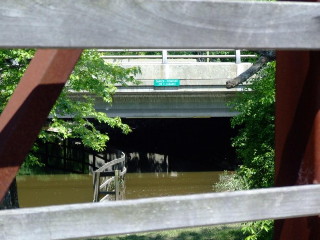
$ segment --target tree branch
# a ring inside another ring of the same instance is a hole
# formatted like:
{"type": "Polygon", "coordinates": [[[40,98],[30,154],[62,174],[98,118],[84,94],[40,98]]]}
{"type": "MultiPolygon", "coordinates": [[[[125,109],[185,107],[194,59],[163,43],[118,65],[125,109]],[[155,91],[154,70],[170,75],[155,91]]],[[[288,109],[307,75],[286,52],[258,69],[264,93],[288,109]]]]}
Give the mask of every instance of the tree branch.
{"type": "Polygon", "coordinates": [[[259,55],[260,53],[261,55],[257,61],[248,69],[244,72],[235,78],[226,82],[226,88],[230,89],[235,87],[246,81],[252,76],[255,74],[268,62],[275,60],[275,51],[273,50],[268,50],[264,51],[258,51],[259,55]]]}

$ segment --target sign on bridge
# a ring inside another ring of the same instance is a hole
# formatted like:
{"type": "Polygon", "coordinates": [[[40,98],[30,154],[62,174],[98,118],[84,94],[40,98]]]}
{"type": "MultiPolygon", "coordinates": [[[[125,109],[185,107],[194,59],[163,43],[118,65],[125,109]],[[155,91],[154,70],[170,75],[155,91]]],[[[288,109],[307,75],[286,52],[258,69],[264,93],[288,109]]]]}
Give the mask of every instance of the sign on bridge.
{"type": "Polygon", "coordinates": [[[154,82],[154,86],[157,87],[165,87],[180,86],[180,79],[155,79],[154,82]]]}

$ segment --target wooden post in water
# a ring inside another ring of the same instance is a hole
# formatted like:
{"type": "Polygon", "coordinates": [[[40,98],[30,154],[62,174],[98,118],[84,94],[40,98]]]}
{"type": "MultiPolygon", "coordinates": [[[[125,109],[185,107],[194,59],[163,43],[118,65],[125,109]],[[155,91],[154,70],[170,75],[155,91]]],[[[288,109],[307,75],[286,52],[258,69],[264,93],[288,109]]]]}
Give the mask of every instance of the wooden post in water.
{"type": "Polygon", "coordinates": [[[81,146],[81,148],[82,152],[81,150],[82,155],[81,157],[82,163],[82,173],[85,173],[85,165],[86,155],[84,146],[81,146]]]}
{"type": "Polygon", "coordinates": [[[63,166],[65,172],[67,169],[67,145],[66,140],[63,140],[63,147],[62,145],[63,149],[63,166]]]}
{"type": "Polygon", "coordinates": [[[45,143],[45,150],[44,159],[45,157],[44,161],[45,165],[48,165],[49,161],[49,154],[48,153],[49,151],[48,146],[49,148],[48,143],[45,143]]]}
{"type": "Polygon", "coordinates": [[[98,202],[99,200],[99,192],[100,188],[99,190],[100,184],[100,172],[93,172],[93,183],[94,187],[93,202],[98,202]]]}
{"type": "Polygon", "coordinates": [[[118,200],[120,200],[120,185],[119,183],[120,179],[119,174],[119,170],[115,170],[115,181],[114,179],[115,183],[115,198],[116,202],[118,200]]]}
{"type": "Polygon", "coordinates": [[[95,171],[97,169],[96,164],[96,157],[94,153],[92,154],[93,158],[93,162],[92,165],[93,163],[92,170],[95,171]]]}

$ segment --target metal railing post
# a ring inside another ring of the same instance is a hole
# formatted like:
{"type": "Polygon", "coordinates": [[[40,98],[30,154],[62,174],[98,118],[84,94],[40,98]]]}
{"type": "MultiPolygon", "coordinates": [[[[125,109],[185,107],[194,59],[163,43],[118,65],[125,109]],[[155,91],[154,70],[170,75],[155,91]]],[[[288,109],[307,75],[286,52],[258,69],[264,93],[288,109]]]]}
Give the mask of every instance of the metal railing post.
{"type": "Polygon", "coordinates": [[[236,64],[240,64],[241,62],[241,51],[239,50],[235,50],[236,54],[236,64]]]}
{"type": "Polygon", "coordinates": [[[167,54],[167,50],[162,50],[162,64],[167,64],[168,63],[167,54]]]}

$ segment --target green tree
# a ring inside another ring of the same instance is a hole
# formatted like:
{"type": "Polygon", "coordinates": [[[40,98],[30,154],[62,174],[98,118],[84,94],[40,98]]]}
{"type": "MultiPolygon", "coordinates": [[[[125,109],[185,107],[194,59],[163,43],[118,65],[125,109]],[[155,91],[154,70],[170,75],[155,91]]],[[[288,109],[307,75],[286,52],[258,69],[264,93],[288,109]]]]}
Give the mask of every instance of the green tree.
{"type": "Polygon", "coordinates": [[[237,173],[245,177],[250,188],[258,188],[269,187],[273,185],[274,173],[274,121],[275,99],[274,77],[275,71],[275,62],[271,62],[249,81],[247,86],[244,91],[239,94],[238,97],[231,102],[232,107],[240,113],[231,120],[232,127],[239,127],[239,131],[232,144],[236,149],[237,155],[242,161],[242,165],[237,173]]]}
{"type": "MultiPolygon", "coordinates": [[[[239,128],[238,134],[233,140],[232,145],[236,148],[237,156],[241,159],[242,163],[236,173],[240,178],[244,180],[250,189],[255,188],[263,188],[272,186],[274,181],[274,127],[275,99],[275,62],[270,62],[253,77],[249,80],[244,91],[239,94],[231,103],[231,106],[240,113],[231,120],[232,126],[239,128]]],[[[273,221],[259,221],[257,222],[249,223],[244,226],[243,231],[247,236],[246,240],[268,239],[272,239],[273,221]]]]}
{"type": "Polygon", "coordinates": [[[71,138],[80,138],[82,142],[85,146],[97,151],[100,151],[104,149],[109,138],[108,135],[97,130],[94,125],[89,119],[94,119],[101,123],[107,124],[112,127],[120,128],[125,133],[130,132],[130,128],[125,124],[122,123],[119,117],[113,118],[109,118],[105,113],[96,111],[94,107],[95,101],[97,97],[102,99],[105,103],[112,104],[112,97],[116,90],[116,85],[124,85],[130,83],[136,84],[137,82],[133,76],[140,72],[138,68],[123,68],[117,65],[107,64],[102,60],[99,53],[94,50],[85,50],[75,68],[69,80],[52,110],[50,114],[51,120],[49,127],[57,131],[53,132],[42,131],[39,137],[47,141],[56,138],[62,139],[71,138]],[[65,121],[62,117],[72,116],[72,121],[65,121]]]}
{"type": "MultiPolygon", "coordinates": [[[[77,138],[81,140],[83,145],[94,150],[99,151],[105,149],[106,143],[109,139],[107,133],[100,132],[90,120],[93,119],[100,123],[107,124],[114,128],[120,128],[124,134],[131,131],[128,125],[122,123],[121,118],[109,118],[105,113],[96,111],[94,107],[96,98],[101,98],[106,104],[112,104],[112,96],[116,90],[116,86],[130,83],[135,84],[138,82],[133,77],[140,72],[139,68],[123,68],[116,65],[106,64],[101,57],[100,53],[95,50],[85,50],[78,62],[69,80],[52,110],[50,116],[49,125],[46,127],[56,131],[47,131],[44,128],[39,135],[39,139],[45,142],[51,142],[68,138],[77,138]]],[[[13,92],[35,52],[33,49],[13,49],[0,50],[0,113],[1,113],[13,92]]],[[[23,165],[30,167],[40,164],[37,158],[30,153],[23,165]]],[[[34,145],[34,151],[38,147],[34,145]]]]}

